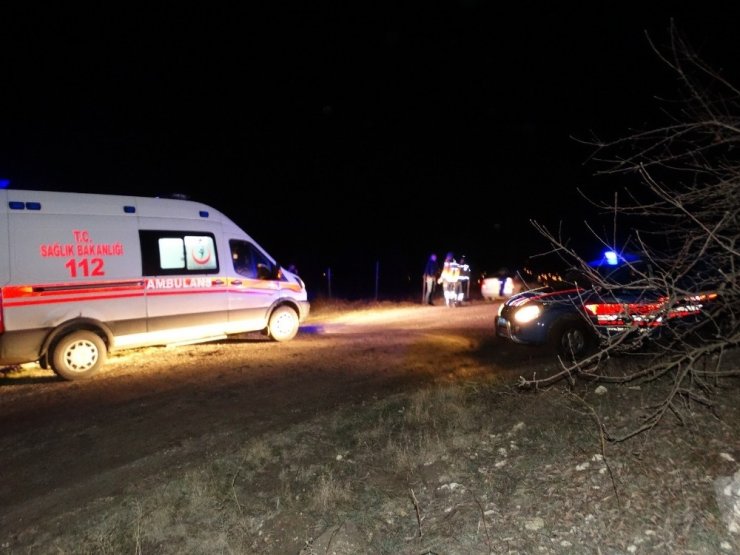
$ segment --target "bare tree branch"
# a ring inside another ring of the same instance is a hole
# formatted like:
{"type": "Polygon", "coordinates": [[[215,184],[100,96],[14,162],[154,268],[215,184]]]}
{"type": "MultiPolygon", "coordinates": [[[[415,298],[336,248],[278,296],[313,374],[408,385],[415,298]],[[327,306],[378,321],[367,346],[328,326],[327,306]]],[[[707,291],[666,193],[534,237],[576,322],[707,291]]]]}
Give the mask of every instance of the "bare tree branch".
{"type": "MultiPolygon", "coordinates": [[[[610,233],[597,232],[598,226],[583,221],[587,233],[595,243],[619,251],[638,252],[643,260],[650,261],[651,273],[635,268],[634,281],[627,286],[635,291],[660,291],[666,300],[664,313],[680,308],[679,300],[711,293],[713,301],[702,308],[704,317],[697,324],[673,330],[659,340],[648,330],[642,334],[620,334],[602,339],[599,351],[586,359],[570,363],[561,359],[561,370],[545,378],[519,379],[522,387],[536,388],[579,379],[620,384],[637,383],[667,386],[663,400],[646,412],[642,421],[621,434],[604,432],[609,441],[623,441],[652,429],[670,413],[682,421],[684,412],[697,405],[712,409],[721,382],[740,377],[740,287],[738,277],[740,246],[740,90],[698,57],[671,20],[668,30],[668,46],[662,49],[647,35],[648,46],[676,79],[678,99],[661,99],[661,111],[665,124],[611,140],[580,141],[594,149],[588,161],[601,165],[594,174],[631,176],[635,183],[614,194],[610,201],[600,201],[578,192],[611,223],[610,233]],[[626,371],[614,372],[614,361],[635,351],[641,354],[626,371]]],[[[532,224],[550,246],[545,255],[555,255],[585,274],[592,283],[607,292],[614,285],[603,279],[569,243],[561,226],[553,233],[544,225],[532,220],[532,224]]]]}

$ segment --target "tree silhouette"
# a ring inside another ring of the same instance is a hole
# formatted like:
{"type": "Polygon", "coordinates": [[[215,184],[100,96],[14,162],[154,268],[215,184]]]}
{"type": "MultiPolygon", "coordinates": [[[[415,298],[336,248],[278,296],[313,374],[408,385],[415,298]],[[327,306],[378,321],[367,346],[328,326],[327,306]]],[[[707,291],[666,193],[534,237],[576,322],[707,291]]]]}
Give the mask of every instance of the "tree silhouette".
{"type": "MultiPolygon", "coordinates": [[[[566,379],[571,383],[580,379],[651,387],[661,393],[642,420],[615,434],[605,431],[607,438],[618,442],[649,430],[669,413],[681,420],[696,404],[711,409],[718,393],[740,374],[739,340],[740,298],[738,281],[740,240],[740,91],[697,56],[671,20],[667,46],[659,47],[647,36],[650,48],[676,77],[678,98],[660,100],[662,124],[654,128],[637,131],[615,140],[590,139],[584,142],[593,148],[590,160],[599,165],[597,175],[626,177],[630,182],[606,202],[580,192],[587,201],[610,222],[608,236],[586,221],[587,232],[607,248],[638,253],[641,259],[649,262],[650,272],[635,266],[635,278],[628,286],[636,290],[659,291],[665,298],[662,317],[690,302],[702,305],[702,318],[692,325],[649,329],[641,333],[622,333],[609,337],[601,337],[598,352],[575,362],[561,360],[561,371],[545,379],[521,379],[522,387],[542,387],[566,379]],[[708,293],[717,295],[712,299],[700,295],[708,293]]],[[[569,244],[562,229],[554,232],[535,221],[531,221],[555,253],[605,292],[616,286],[598,273],[569,244]]]]}

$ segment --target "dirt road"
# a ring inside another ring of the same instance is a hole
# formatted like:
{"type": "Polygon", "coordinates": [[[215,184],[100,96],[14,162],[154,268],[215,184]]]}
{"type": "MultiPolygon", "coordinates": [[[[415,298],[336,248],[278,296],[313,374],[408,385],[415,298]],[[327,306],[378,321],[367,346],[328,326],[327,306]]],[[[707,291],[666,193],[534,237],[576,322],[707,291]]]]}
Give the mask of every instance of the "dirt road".
{"type": "Polygon", "coordinates": [[[480,301],[456,308],[406,304],[312,316],[294,341],[276,344],[257,334],[221,342],[172,348],[151,348],[114,355],[99,376],[80,382],[61,382],[50,372],[32,366],[0,378],[0,506],[0,538],[17,528],[96,498],[112,495],[131,481],[140,481],[164,469],[186,465],[232,444],[235,437],[280,430],[319,412],[380,397],[432,381],[495,372],[514,379],[519,369],[543,357],[541,352],[497,343],[491,334],[496,305],[480,301]]]}

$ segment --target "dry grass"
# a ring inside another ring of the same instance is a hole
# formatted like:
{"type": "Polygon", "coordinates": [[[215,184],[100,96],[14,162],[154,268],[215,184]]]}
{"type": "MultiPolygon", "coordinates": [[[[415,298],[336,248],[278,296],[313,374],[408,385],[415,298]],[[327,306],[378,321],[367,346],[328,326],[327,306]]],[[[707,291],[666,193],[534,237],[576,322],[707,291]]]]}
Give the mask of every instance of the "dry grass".
{"type": "Polygon", "coordinates": [[[574,393],[552,390],[526,394],[482,382],[459,385],[443,385],[315,418],[276,435],[248,440],[203,466],[176,468],[146,483],[130,484],[121,495],[56,517],[53,535],[38,534],[28,553],[298,553],[449,554],[510,553],[737,553],[740,545],[722,523],[713,494],[713,479],[733,473],[736,465],[719,456],[722,452],[740,453],[736,432],[740,409],[731,398],[721,410],[722,425],[704,410],[694,413],[689,426],[664,425],[643,441],[611,445],[602,453],[597,427],[583,406],[595,407],[606,424],[617,425],[626,418],[626,393],[615,389],[597,398],[588,388],[574,393]]]}

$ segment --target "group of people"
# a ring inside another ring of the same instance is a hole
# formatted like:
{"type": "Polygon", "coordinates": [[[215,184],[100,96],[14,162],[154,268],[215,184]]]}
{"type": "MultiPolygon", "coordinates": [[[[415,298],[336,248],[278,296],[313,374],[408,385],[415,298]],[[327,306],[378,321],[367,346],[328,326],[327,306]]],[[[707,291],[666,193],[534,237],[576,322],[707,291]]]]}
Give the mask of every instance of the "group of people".
{"type": "Polygon", "coordinates": [[[463,255],[458,263],[452,252],[448,252],[440,268],[436,253],[432,253],[426,263],[423,276],[423,300],[425,304],[433,305],[433,294],[437,285],[442,286],[446,306],[455,306],[464,300],[467,292],[463,290],[465,282],[469,284],[470,270],[463,255]]]}

